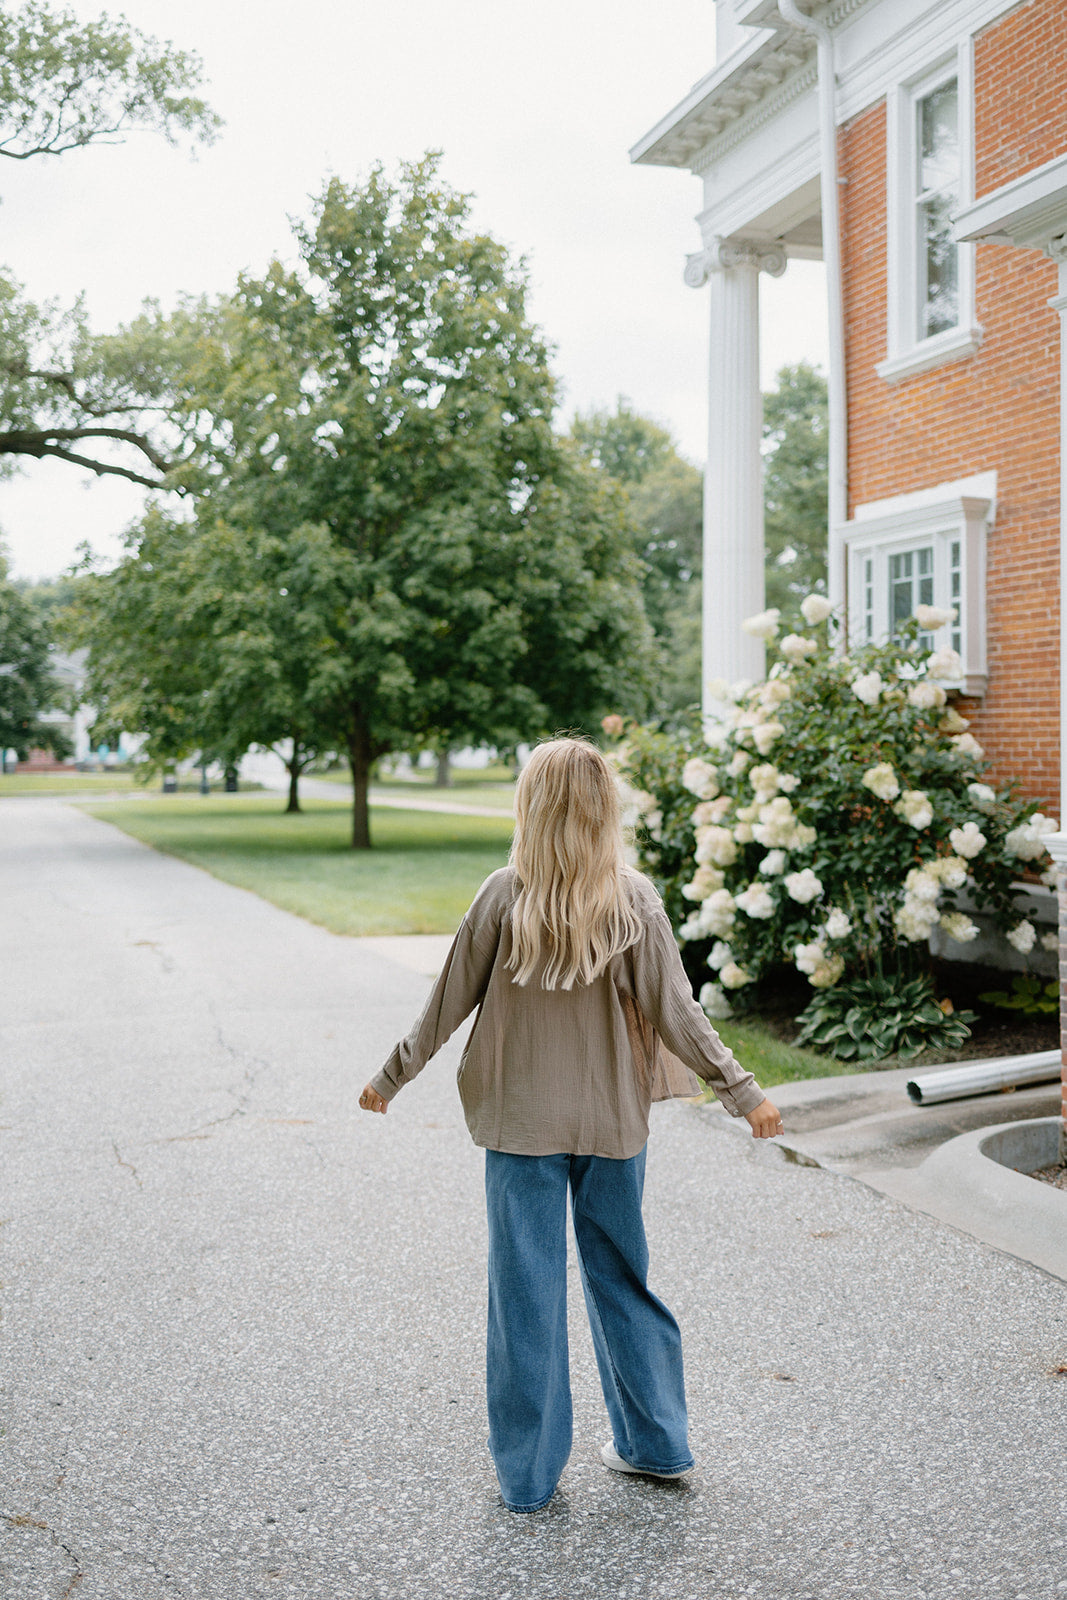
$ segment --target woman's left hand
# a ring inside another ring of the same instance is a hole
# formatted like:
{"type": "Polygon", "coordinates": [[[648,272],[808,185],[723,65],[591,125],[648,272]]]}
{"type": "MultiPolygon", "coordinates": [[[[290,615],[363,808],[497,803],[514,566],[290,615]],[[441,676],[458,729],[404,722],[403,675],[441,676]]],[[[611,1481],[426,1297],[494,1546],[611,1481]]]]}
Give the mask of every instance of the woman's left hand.
{"type": "Polygon", "coordinates": [[[361,1093],[359,1101],[360,1109],[365,1111],[385,1113],[388,1109],[388,1103],[368,1083],[361,1093]]]}
{"type": "Polygon", "coordinates": [[[744,1114],[751,1125],[753,1138],[771,1138],[782,1134],[784,1130],[781,1116],[778,1110],[770,1100],[765,1098],[753,1111],[744,1114]]]}

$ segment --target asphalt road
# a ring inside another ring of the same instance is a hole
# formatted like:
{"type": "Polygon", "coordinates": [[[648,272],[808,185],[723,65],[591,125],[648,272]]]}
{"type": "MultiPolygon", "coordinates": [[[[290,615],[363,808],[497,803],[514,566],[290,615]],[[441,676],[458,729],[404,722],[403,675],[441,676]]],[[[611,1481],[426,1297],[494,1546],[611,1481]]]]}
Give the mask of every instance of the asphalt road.
{"type": "Polygon", "coordinates": [[[576,1448],[555,1501],[540,1516],[516,1517],[501,1509],[485,1444],[483,1397],[484,1233],[480,1154],[468,1142],[453,1084],[457,1042],[381,1118],[358,1113],[357,1091],[417,1010],[428,980],[358,942],[332,936],[55,802],[0,802],[0,1136],[4,1418],[0,1447],[0,1592],[17,1600],[238,1600],[269,1595],[311,1600],[601,1600],[785,1600],[1044,1600],[1067,1594],[1067,1374],[1067,1290],[1062,1283],[838,1174],[796,1166],[719,1128],[716,1116],[682,1104],[657,1110],[647,1179],[653,1284],[677,1312],[685,1340],[697,1471],[684,1486],[615,1477],[597,1459],[606,1429],[576,1277],[573,1285],[576,1448]]]}

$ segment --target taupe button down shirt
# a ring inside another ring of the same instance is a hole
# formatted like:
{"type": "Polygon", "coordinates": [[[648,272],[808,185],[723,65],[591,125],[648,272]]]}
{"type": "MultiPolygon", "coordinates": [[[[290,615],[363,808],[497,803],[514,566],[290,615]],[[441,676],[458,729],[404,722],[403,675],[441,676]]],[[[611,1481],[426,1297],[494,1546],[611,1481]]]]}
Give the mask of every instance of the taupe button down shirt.
{"type": "Polygon", "coordinates": [[[730,1115],[743,1116],[765,1098],[752,1074],[742,1069],[693,998],[668,918],[653,885],[638,873],[629,874],[630,891],[644,931],[636,944],[614,959],[598,980],[570,991],[541,989],[537,976],[520,988],[506,966],[511,950],[510,912],[517,891],[514,870],[506,867],[488,877],[461,924],[442,971],[418,1021],[370,1084],[387,1102],[414,1077],[476,1007],[478,1012],[461,1060],[457,1084],[473,1142],[493,1150],[530,1155],[565,1153],[627,1159],[638,1153],[647,1140],[654,1079],[647,1060],[635,1059],[634,1007],[667,1048],[712,1087],[730,1115]]]}

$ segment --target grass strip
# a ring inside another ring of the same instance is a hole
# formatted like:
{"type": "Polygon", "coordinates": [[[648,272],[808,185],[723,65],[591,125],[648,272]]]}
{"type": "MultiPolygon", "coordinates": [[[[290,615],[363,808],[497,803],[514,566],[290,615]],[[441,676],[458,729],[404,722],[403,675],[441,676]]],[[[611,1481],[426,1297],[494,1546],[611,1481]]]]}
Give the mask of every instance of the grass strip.
{"type": "Polygon", "coordinates": [[[778,1085],[808,1079],[850,1074],[857,1070],[855,1065],[785,1043],[752,1021],[716,1021],[713,1025],[725,1044],[734,1052],[742,1066],[754,1074],[761,1088],[768,1090],[778,1085]]]}
{"type": "Polygon", "coordinates": [[[88,813],[114,825],[152,847],[186,861],[336,933],[354,935],[453,933],[485,876],[506,862],[511,833],[511,820],[372,808],[373,851],[353,851],[348,844],[352,813],[344,801],[309,800],[300,814],[285,815],[280,798],[237,796],[171,797],[83,806],[88,813]]]}

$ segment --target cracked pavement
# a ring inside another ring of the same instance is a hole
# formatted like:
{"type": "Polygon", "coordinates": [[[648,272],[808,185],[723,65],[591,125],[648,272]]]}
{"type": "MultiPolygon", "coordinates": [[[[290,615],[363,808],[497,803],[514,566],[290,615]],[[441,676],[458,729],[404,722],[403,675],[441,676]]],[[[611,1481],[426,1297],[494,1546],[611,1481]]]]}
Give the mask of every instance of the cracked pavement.
{"type": "Polygon", "coordinates": [[[0,1592],[17,1600],[240,1600],[272,1594],[302,1600],[572,1600],[715,1600],[750,1595],[769,1600],[1057,1600],[1067,1594],[1067,1513],[1062,1490],[1067,1370],[1067,1288],[1038,1271],[835,1173],[793,1164],[718,1127],[716,1115],[679,1103],[656,1111],[647,1188],[653,1283],[677,1313],[684,1333],[697,1470],[687,1483],[662,1485],[605,1473],[597,1453],[607,1434],[576,1275],[572,1280],[575,1449],[555,1501],[540,1516],[513,1517],[500,1508],[485,1444],[483,1385],[484,1249],[480,1154],[468,1141],[453,1083],[459,1040],[380,1118],[358,1113],[358,1089],[416,1013],[429,981],[356,940],[338,939],[58,803],[0,801],[0,1215],[3,1417],[0,1439],[0,1592]]]}

